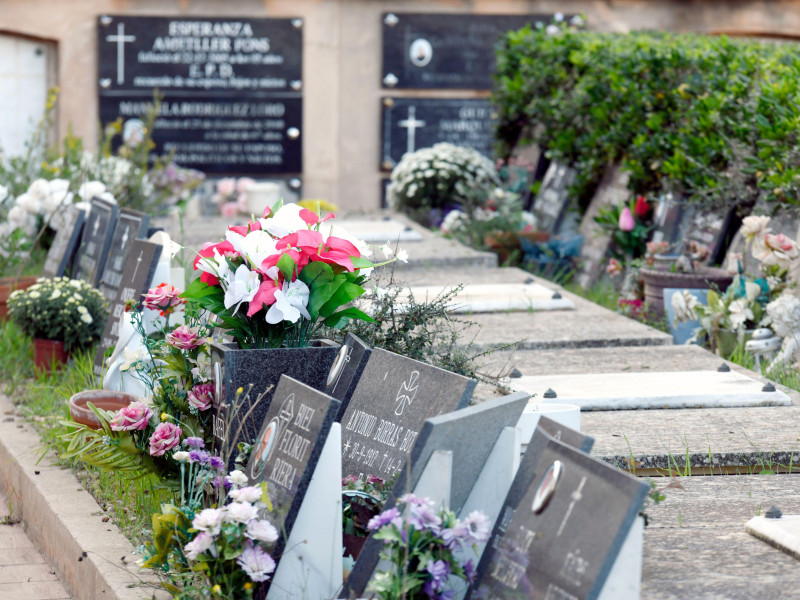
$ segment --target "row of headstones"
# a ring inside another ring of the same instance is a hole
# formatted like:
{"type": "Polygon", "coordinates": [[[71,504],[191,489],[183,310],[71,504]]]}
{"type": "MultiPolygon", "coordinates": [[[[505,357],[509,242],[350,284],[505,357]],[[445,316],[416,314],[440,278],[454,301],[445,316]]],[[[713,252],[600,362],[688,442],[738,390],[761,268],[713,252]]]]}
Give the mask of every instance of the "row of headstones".
{"type": "MultiPolygon", "coordinates": [[[[594,220],[601,208],[627,201],[632,194],[627,187],[629,175],[617,164],[610,166],[600,183],[585,213],[579,218],[579,209],[569,190],[576,177],[576,171],[572,168],[554,161],[547,168],[539,192],[533,202],[532,211],[536,217],[538,228],[555,236],[565,236],[578,233],[584,238],[581,250],[581,264],[577,282],[584,286],[589,286],[598,280],[602,275],[611,239],[602,232],[594,220]]],[[[655,241],[665,241],[673,245],[672,254],[681,254],[685,240],[699,242],[711,250],[706,264],[713,265],[723,263],[742,218],[740,206],[735,205],[723,210],[706,210],[684,203],[675,195],[668,194],[661,197],[654,209],[654,229],[650,237],[655,241]]]]}
{"type": "Polygon", "coordinates": [[[104,331],[95,355],[94,370],[96,376],[102,376],[106,352],[116,344],[119,336],[120,317],[124,313],[126,302],[138,299],[153,285],[157,267],[162,256],[163,245],[143,239],[152,232],[149,227],[150,217],[146,214],[128,209],[121,209],[115,204],[99,199],[92,199],[88,213],[74,204],[69,206],[60,218],[53,243],[47,254],[42,273],[45,278],[67,276],[82,280],[98,288],[109,303],[109,312],[104,331]]]}
{"type": "Polygon", "coordinates": [[[515,427],[530,397],[524,392],[467,407],[476,381],[379,349],[371,349],[351,334],[340,347],[326,343],[310,349],[246,350],[217,346],[212,357],[217,387],[215,406],[215,446],[232,447],[239,439],[256,440],[245,472],[254,485],[266,482],[272,507],[268,514],[281,534],[273,553],[279,564],[268,589],[261,590],[269,598],[308,598],[362,597],[380,564],[381,542],[369,536],[346,582],[342,581],[341,475],[375,475],[395,482],[384,510],[390,509],[405,492],[427,497],[463,516],[480,509],[495,523],[491,538],[481,552],[477,579],[466,593],[470,598],[638,598],[642,532],[637,515],[649,486],[587,455],[593,440],[543,418],[520,461],[520,431],[515,427]],[[238,439],[227,439],[233,431],[242,431],[238,439]]]}

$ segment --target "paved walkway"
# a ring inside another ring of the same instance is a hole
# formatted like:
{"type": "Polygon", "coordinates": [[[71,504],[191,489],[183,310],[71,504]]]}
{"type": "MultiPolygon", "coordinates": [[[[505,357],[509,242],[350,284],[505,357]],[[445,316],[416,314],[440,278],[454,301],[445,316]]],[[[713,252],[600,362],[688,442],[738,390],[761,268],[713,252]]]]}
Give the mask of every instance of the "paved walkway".
{"type": "Polygon", "coordinates": [[[25,532],[21,524],[5,524],[9,513],[9,501],[0,489],[0,600],[69,600],[73,597],[67,592],[52,568],[35,548],[25,532]]]}

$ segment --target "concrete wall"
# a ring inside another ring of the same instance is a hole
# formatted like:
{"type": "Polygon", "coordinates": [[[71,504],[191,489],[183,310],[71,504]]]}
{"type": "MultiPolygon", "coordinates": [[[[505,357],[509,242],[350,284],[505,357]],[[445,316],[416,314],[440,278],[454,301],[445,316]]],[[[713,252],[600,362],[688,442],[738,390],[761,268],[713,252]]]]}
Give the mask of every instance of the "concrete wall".
{"type": "MultiPolygon", "coordinates": [[[[58,117],[59,135],[63,135],[69,122],[90,148],[98,133],[96,79],[96,16],[102,14],[279,17],[304,17],[304,197],[329,199],[348,209],[375,209],[379,203],[381,174],[378,170],[380,135],[379,126],[381,86],[381,16],[382,12],[543,13],[585,13],[590,29],[621,32],[637,29],[656,29],[800,37],[800,0],[672,0],[392,0],[0,0],[0,32],[45,38],[58,44],[57,82],[61,89],[58,117]]],[[[392,90],[391,95],[410,97],[477,97],[486,93],[463,91],[416,91],[392,90]]]]}

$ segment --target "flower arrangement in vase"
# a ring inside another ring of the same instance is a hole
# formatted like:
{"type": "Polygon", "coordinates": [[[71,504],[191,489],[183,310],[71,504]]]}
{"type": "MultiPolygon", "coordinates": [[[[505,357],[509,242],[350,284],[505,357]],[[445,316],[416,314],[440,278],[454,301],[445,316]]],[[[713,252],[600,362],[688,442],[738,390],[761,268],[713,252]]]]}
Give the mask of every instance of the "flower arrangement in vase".
{"type": "Polygon", "coordinates": [[[99,291],[82,281],[59,277],[52,279],[39,278],[29,289],[12,291],[8,301],[9,316],[25,333],[34,339],[35,363],[39,368],[48,368],[54,359],[58,362],[65,362],[69,352],[86,349],[99,340],[104,328],[107,308],[105,299],[99,291]]]}
{"type": "MultiPolygon", "coordinates": [[[[332,224],[333,213],[323,216],[295,204],[279,205],[265,209],[263,218],[252,220],[243,226],[229,227],[222,242],[205,244],[194,261],[194,268],[202,274],[190,284],[182,297],[217,316],[216,326],[232,337],[241,348],[305,347],[322,326],[341,328],[351,319],[373,321],[366,313],[353,306],[344,307],[365,292],[362,286],[372,268],[392,261],[376,264],[365,258],[371,254],[365,242],[352,237],[342,228],[332,224]]],[[[395,259],[406,260],[406,252],[399,251],[395,259]]]]}
{"type": "Polygon", "coordinates": [[[444,598],[453,598],[455,591],[453,587],[454,581],[459,579],[471,583],[475,576],[476,545],[487,541],[491,532],[491,522],[481,511],[471,512],[464,521],[459,521],[454,513],[446,508],[435,509],[428,499],[407,494],[398,499],[397,505],[376,516],[369,522],[368,527],[376,538],[385,541],[380,556],[391,565],[388,571],[379,571],[370,584],[369,590],[382,600],[416,600],[444,598]],[[471,550],[474,556],[465,558],[471,550]]]}

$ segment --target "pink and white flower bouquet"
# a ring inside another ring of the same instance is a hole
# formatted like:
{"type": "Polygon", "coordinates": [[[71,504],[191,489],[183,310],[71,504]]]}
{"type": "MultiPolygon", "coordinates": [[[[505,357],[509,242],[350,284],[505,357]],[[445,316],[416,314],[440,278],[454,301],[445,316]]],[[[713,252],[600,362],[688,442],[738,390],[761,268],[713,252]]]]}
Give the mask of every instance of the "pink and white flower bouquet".
{"type": "Polygon", "coordinates": [[[295,204],[279,205],[266,209],[263,218],[250,221],[246,225],[229,227],[222,242],[206,244],[195,258],[194,268],[201,273],[182,296],[217,316],[219,328],[226,330],[243,348],[306,346],[321,325],[341,329],[350,319],[373,320],[355,306],[346,306],[364,293],[363,284],[374,264],[366,258],[370,253],[365,242],[352,237],[342,228],[332,224],[333,213],[323,216],[295,204]]]}

